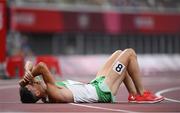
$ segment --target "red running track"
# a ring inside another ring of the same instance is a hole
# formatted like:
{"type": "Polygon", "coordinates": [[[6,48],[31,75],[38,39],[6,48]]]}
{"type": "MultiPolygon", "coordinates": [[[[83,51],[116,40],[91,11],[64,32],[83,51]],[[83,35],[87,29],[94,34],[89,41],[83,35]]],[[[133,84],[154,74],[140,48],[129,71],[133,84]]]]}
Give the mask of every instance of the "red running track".
{"type": "MultiPolygon", "coordinates": [[[[160,103],[152,104],[131,104],[127,102],[127,96],[128,94],[124,85],[121,86],[117,97],[117,103],[96,103],[90,104],[86,103],[78,104],[71,103],[67,104],[46,104],[42,103],[32,104],[22,104],[19,100],[18,89],[17,80],[0,80],[0,113],[5,112],[11,113],[22,112],[49,112],[53,113],[58,112],[74,112],[72,113],[79,112],[115,112],[130,113],[134,112],[137,113],[141,112],[143,113],[150,112],[154,113],[159,112],[163,112],[169,113],[176,112],[180,112],[180,76],[178,75],[154,75],[150,76],[143,76],[143,85],[144,83],[146,89],[150,90],[156,93],[159,93],[164,96],[168,99],[160,103]]],[[[72,77],[72,78],[77,80],[79,78],[77,77],[72,77]]],[[[85,78],[84,81],[88,81],[85,78]]],[[[71,80],[71,77],[67,77],[70,78],[71,80]]],[[[86,78],[88,77],[83,77],[86,78]]]]}

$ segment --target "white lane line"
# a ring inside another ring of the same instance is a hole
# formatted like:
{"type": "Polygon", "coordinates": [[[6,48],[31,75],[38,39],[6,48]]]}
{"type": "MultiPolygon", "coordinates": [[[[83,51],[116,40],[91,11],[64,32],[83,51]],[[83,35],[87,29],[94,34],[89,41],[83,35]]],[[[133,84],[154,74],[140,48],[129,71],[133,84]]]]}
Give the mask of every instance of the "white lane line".
{"type": "Polygon", "coordinates": [[[17,85],[10,85],[6,86],[0,86],[0,90],[2,90],[12,88],[17,88],[19,86],[17,85]]]}
{"type": "MultiPolygon", "coordinates": [[[[0,112],[1,113],[63,113],[61,112],[57,112],[59,111],[55,112],[36,112],[32,111],[34,112],[0,112]]],[[[103,112],[84,112],[87,113],[105,113],[103,112]]],[[[63,112],[66,113],[81,113],[79,112],[63,112]]],[[[107,113],[112,113],[112,111],[110,112],[104,112],[107,113]]],[[[148,113],[149,113],[149,112],[148,111],[148,113]]],[[[154,112],[153,111],[153,113],[154,113],[154,112]]],[[[159,113],[159,112],[158,111],[158,113],[159,113]]],[[[177,112],[176,111],[176,113],[177,113],[177,112]]]]}
{"type": "Polygon", "coordinates": [[[14,102],[10,101],[1,101],[0,104],[19,104],[21,102],[19,101],[12,101],[14,102]]]}
{"type": "MultiPolygon", "coordinates": [[[[62,112],[0,112],[1,113],[64,113],[62,112]]],[[[138,112],[141,113],[179,113],[177,112],[151,112],[147,111],[149,112],[138,112]]],[[[87,113],[114,113],[112,111],[110,112],[84,112],[87,113]]],[[[65,112],[68,113],[81,113],[79,112],[65,112]]]]}
{"type": "MultiPolygon", "coordinates": [[[[167,93],[168,92],[180,90],[180,87],[172,87],[174,88],[170,88],[159,91],[154,95],[158,96],[162,96],[163,93],[167,93]]],[[[165,100],[169,100],[168,101],[180,103],[180,100],[173,99],[165,97],[165,100]]]]}
{"type": "Polygon", "coordinates": [[[130,113],[137,113],[139,112],[135,112],[127,110],[115,109],[107,108],[95,106],[87,105],[81,104],[69,103],[72,105],[83,107],[91,108],[96,109],[105,110],[117,112],[130,113]]]}

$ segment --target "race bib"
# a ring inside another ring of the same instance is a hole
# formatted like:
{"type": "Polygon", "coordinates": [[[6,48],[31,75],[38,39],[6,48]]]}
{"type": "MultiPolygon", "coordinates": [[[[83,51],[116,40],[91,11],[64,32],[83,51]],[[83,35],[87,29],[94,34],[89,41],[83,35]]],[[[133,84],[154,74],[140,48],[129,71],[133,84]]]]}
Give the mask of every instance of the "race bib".
{"type": "Polygon", "coordinates": [[[122,63],[121,64],[118,60],[113,67],[113,70],[120,75],[123,71],[125,68],[125,67],[122,63]]]}

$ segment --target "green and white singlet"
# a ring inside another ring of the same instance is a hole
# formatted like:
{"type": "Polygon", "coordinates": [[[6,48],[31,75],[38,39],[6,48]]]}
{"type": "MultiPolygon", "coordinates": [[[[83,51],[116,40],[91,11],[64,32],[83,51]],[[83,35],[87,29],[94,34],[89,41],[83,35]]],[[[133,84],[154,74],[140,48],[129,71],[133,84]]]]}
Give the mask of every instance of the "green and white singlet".
{"type": "Polygon", "coordinates": [[[115,98],[112,94],[109,88],[105,82],[104,79],[105,81],[105,76],[100,76],[96,78],[89,83],[87,84],[75,81],[69,80],[64,81],[60,82],[56,82],[56,85],[59,86],[64,86],[68,88],[73,94],[74,102],[77,103],[94,103],[101,102],[103,103],[114,102],[115,98]]]}

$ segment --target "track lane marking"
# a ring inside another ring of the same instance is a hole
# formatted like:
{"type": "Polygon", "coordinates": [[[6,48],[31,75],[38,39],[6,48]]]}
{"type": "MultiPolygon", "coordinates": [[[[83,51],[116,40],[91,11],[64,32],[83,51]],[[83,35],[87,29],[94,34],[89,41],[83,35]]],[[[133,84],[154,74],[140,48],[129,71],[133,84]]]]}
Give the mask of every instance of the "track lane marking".
{"type": "MultiPolygon", "coordinates": [[[[72,105],[84,107],[98,109],[112,111],[120,112],[129,113],[138,113],[140,112],[135,112],[127,110],[115,109],[101,107],[95,106],[86,105],[82,104],[70,103],[72,105]]],[[[180,90],[180,87],[172,87],[174,88],[170,88],[158,91],[155,95],[158,96],[162,96],[163,93],[171,92],[172,91],[180,90]]],[[[19,86],[17,85],[10,85],[6,86],[0,86],[0,90],[2,90],[12,88],[16,88],[19,86]]],[[[165,97],[165,101],[166,100],[173,102],[180,103],[180,100],[173,99],[165,97]]]]}
{"type": "Polygon", "coordinates": [[[83,107],[91,108],[96,109],[105,110],[117,112],[130,113],[138,113],[140,112],[136,112],[127,110],[115,109],[107,108],[96,106],[86,105],[82,104],[70,103],[72,105],[83,107]]]}
{"type": "Polygon", "coordinates": [[[2,90],[12,88],[17,88],[19,86],[17,85],[10,85],[6,86],[0,86],[0,90],[2,90]]]}
{"type": "MultiPolygon", "coordinates": [[[[172,87],[174,88],[170,88],[158,91],[155,95],[158,96],[162,96],[163,93],[166,93],[170,92],[180,90],[180,87],[172,87]]],[[[165,97],[165,101],[166,100],[173,102],[180,103],[180,100],[173,99],[165,97]]]]}

